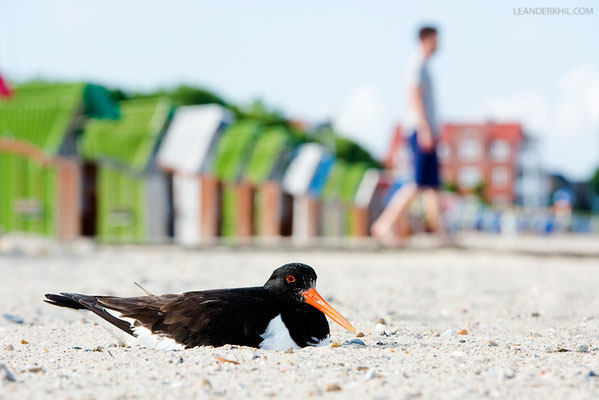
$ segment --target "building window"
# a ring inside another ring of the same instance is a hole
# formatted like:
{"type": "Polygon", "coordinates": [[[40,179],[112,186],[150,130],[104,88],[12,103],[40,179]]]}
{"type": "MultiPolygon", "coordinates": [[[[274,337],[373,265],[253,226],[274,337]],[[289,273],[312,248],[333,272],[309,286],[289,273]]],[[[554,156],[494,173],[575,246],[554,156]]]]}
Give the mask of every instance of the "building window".
{"type": "Polygon", "coordinates": [[[480,160],[482,153],[482,148],[481,144],[479,140],[473,137],[466,137],[460,141],[459,146],[459,154],[461,159],[470,161],[475,160],[480,160]]]}
{"type": "Polygon", "coordinates": [[[459,171],[458,178],[458,183],[461,188],[467,189],[471,189],[482,181],[482,174],[480,168],[471,166],[466,167],[462,167],[459,171]]]}
{"type": "Polygon", "coordinates": [[[437,153],[441,161],[445,162],[449,161],[449,160],[451,156],[451,150],[449,144],[445,142],[439,142],[437,149],[437,153]]]}
{"type": "Polygon", "coordinates": [[[494,186],[503,187],[508,185],[509,181],[509,171],[507,167],[494,167],[492,170],[492,183],[494,186]]]}
{"type": "Polygon", "coordinates": [[[509,142],[505,140],[496,140],[491,143],[490,150],[490,154],[493,159],[496,160],[504,161],[509,159],[511,151],[509,142]]]}

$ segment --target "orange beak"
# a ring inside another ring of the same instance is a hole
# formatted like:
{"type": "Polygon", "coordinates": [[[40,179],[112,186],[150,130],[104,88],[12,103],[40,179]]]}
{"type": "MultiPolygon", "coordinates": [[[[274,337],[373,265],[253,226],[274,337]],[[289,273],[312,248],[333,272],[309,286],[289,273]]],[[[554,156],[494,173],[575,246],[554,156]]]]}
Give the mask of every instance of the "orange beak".
{"type": "Polygon", "coordinates": [[[332,319],[334,321],[344,328],[355,334],[356,330],[351,324],[351,323],[340,314],[322,298],[315,288],[311,288],[311,289],[304,293],[303,293],[306,303],[307,303],[316,308],[332,319]]]}

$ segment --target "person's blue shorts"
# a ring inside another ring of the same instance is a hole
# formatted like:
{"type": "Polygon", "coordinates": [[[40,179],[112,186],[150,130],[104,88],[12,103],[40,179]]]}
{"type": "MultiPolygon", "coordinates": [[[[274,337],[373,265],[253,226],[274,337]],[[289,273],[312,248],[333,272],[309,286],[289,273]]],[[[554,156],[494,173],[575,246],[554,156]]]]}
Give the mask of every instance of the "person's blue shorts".
{"type": "Polygon", "coordinates": [[[412,150],[414,169],[414,178],[417,186],[437,189],[440,187],[439,172],[439,165],[436,150],[435,148],[429,152],[425,152],[418,146],[417,137],[417,132],[415,131],[409,136],[409,143],[412,150]]]}

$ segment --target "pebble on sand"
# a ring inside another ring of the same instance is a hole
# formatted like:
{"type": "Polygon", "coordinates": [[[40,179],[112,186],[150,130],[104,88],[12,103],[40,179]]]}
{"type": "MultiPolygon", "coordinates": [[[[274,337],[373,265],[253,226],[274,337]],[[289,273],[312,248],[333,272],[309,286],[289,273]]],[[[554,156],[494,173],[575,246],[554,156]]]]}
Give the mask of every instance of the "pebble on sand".
{"type": "Polygon", "coordinates": [[[16,380],[14,376],[8,368],[4,364],[0,364],[0,382],[4,383],[9,382],[15,382],[16,380]]]}
{"type": "Polygon", "coordinates": [[[365,344],[362,340],[358,339],[352,339],[345,343],[348,345],[352,345],[365,346],[365,344]]]}
{"type": "Polygon", "coordinates": [[[9,321],[18,324],[22,324],[24,323],[24,319],[21,317],[15,315],[9,314],[3,314],[3,317],[9,321]]]}
{"type": "Polygon", "coordinates": [[[380,335],[387,335],[386,329],[386,325],[382,323],[377,323],[376,327],[375,328],[376,333],[380,335]]]}
{"type": "Polygon", "coordinates": [[[363,337],[365,336],[363,332],[362,333],[361,331],[357,333],[356,336],[357,337],[363,337]]]}
{"type": "Polygon", "coordinates": [[[227,359],[219,356],[216,357],[216,358],[218,362],[225,363],[229,363],[237,365],[239,365],[239,362],[232,360],[227,359]]]}
{"type": "Polygon", "coordinates": [[[340,386],[337,384],[328,384],[326,387],[326,392],[329,392],[338,391],[342,390],[340,386]]]}
{"type": "Polygon", "coordinates": [[[580,352],[584,353],[588,351],[589,347],[588,345],[584,344],[580,345],[576,348],[577,353],[578,352],[580,352]]]}
{"type": "Polygon", "coordinates": [[[458,331],[457,330],[456,335],[468,335],[468,331],[466,329],[462,329],[458,331]]]}
{"type": "Polygon", "coordinates": [[[514,378],[516,373],[514,369],[508,368],[504,373],[504,378],[509,379],[510,379],[514,378]]]}
{"type": "Polygon", "coordinates": [[[365,374],[364,379],[367,380],[371,380],[378,377],[379,376],[377,372],[373,369],[369,369],[365,374]]]}
{"type": "Polygon", "coordinates": [[[203,387],[208,388],[212,388],[211,382],[206,378],[202,378],[200,381],[200,386],[203,387]]]}
{"type": "Polygon", "coordinates": [[[442,334],[441,333],[441,337],[451,337],[456,336],[457,332],[456,331],[452,329],[449,329],[442,334]]]}

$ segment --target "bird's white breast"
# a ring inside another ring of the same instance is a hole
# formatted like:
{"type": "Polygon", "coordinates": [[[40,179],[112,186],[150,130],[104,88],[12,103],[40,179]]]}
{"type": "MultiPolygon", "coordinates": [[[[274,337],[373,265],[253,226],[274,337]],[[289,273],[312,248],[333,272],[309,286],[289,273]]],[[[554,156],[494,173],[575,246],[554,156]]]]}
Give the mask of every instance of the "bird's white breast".
{"type": "Polygon", "coordinates": [[[263,349],[270,350],[283,351],[290,348],[295,349],[300,349],[300,348],[291,337],[288,329],[285,325],[280,314],[279,314],[269,322],[264,333],[260,335],[264,340],[260,343],[259,347],[263,349]]]}

